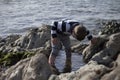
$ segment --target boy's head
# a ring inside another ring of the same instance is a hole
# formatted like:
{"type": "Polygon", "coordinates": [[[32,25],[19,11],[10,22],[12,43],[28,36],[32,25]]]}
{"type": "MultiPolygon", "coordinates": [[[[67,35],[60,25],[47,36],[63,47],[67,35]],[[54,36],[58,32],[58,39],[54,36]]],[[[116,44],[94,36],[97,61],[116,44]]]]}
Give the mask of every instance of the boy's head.
{"type": "Polygon", "coordinates": [[[73,28],[72,36],[78,40],[80,41],[84,39],[87,34],[87,32],[86,28],[82,25],[79,25],[75,26],[74,30],[73,28]]]}

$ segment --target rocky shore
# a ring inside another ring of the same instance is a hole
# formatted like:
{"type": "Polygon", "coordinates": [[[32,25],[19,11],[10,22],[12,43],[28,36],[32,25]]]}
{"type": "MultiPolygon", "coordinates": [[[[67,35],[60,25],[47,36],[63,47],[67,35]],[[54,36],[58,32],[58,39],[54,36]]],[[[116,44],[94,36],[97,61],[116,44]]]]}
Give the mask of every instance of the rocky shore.
{"type": "Polygon", "coordinates": [[[82,67],[76,71],[69,73],[62,73],[59,75],[54,75],[48,63],[48,58],[51,51],[50,38],[50,26],[46,25],[43,25],[43,26],[39,28],[31,29],[27,34],[23,36],[19,35],[12,35],[5,38],[0,38],[0,80],[120,80],[120,74],[119,76],[120,68],[119,70],[120,64],[119,59],[120,61],[120,54],[119,56],[120,50],[120,23],[119,23],[116,21],[111,21],[105,23],[103,28],[100,33],[99,37],[97,37],[97,43],[93,45],[94,44],[79,44],[75,45],[76,40],[72,40],[72,51],[79,53],[83,52],[82,53],[83,57],[83,60],[86,64],[82,67]]]}

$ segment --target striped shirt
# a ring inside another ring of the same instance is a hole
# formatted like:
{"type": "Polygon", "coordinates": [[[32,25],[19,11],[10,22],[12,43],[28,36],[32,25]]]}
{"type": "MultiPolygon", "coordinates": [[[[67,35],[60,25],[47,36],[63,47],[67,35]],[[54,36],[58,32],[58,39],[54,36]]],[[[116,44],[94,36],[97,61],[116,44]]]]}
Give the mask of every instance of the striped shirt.
{"type": "MultiPolygon", "coordinates": [[[[71,35],[72,33],[72,31],[76,25],[79,25],[80,23],[76,21],[56,21],[52,22],[52,26],[51,24],[52,27],[51,32],[52,38],[58,37],[57,36],[57,34],[62,33],[60,34],[64,34],[71,35]]],[[[87,36],[88,40],[89,40],[93,37],[90,35],[87,36]]],[[[88,30],[88,32],[89,32],[89,31],[88,30]]]]}
{"type": "Polygon", "coordinates": [[[79,25],[79,22],[75,21],[58,21],[60,22],[56,21],[52,23],[52,25],[51,34],[53,38],[56,37],[57,37],[57,33],[70,34],[71,34],[73,29],[75,25],[79,25]]]}

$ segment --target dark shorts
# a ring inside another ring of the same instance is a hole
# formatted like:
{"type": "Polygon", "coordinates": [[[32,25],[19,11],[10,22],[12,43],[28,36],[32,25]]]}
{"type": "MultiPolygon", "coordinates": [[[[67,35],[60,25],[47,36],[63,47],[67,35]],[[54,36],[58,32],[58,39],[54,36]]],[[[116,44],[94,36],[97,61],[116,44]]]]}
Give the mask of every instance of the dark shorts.
{"type": "Polygon", "coordinates": [[[52,46],[52,50],[51,54],[54,56],[57,56],[59,52],[60,49],[61,51],[62,47],[63,46],[64,46],[66,53],[67,56],[71,56],[71,48],[70,39],[69,35],[57,34],[57,37],[59,41],[58,42],[56,45],[53,45],[51,42],[52,46]]]}

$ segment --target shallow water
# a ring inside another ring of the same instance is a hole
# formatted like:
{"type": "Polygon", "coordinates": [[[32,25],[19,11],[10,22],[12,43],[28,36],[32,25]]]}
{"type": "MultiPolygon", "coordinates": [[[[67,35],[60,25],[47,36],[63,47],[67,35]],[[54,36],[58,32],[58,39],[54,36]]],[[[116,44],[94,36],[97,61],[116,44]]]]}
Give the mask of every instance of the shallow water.
{"type": "Polygon", "coordinates": [[[42,24],[49,24],[54,20],[58,20],[65,19],[63,20],[70,19],[74,19],[79,21],[85,24],[90,30],[97,29],[98,29],[99,26],[98,25],[99,21],[105,19],[120,19],[120,0],[82,0],[0,0],[0,36],[3,36],[15,33],[19,34],[23,33],[30,28],[38,26],[42,24]]]}
{"type": "MultiPolygon", "coordinates": [[[[77,70],[82,66],[85,64],[82,60],[82,55],[80,55],[76,53],[72,53],[72,71],[76,71],[77,70]]],[[[65,59],[66,56],[64,51],[60,51],[59,55],[57,56],[56,61],[55,63],[57,68],[58,68],[60,72],[62,72],[65,64],[65,61],[66,57],[65,59]]]]}

